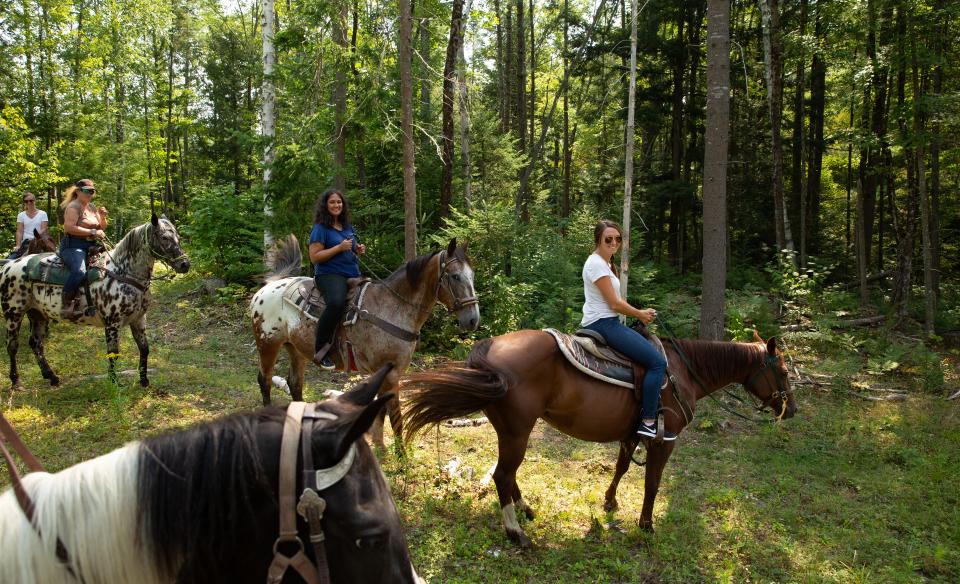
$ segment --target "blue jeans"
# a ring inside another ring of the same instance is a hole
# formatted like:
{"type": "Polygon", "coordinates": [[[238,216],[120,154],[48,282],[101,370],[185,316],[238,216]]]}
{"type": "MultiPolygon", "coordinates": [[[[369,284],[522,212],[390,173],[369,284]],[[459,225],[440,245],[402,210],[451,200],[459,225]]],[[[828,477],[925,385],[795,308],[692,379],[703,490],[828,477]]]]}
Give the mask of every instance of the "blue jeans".
{"type": "Polygon", "coordinates": [[[86,271],[85,262],[88,249],[92,246],[94,242],[88,241],[68,236],[64,238],[59,251],[59,254],[63,262],[70,271],[70,273],[64,285],[64,293],[67,294],[74,292],[79,288],[85,276],[86,271]]]}
{"type": "Polygon", "coordinates": [[[666,361],[657,349],[645,338],[639,333],[631,329],[620,322],[618,317],[608,317],[596,321],[584,327],[602,334],[609,346],[627,356],[632,360],[644,366],[647,370],[643,380],[642,395],[642,419],[654,419],[660,399],[660,391],[666,370],[666,361]]]}

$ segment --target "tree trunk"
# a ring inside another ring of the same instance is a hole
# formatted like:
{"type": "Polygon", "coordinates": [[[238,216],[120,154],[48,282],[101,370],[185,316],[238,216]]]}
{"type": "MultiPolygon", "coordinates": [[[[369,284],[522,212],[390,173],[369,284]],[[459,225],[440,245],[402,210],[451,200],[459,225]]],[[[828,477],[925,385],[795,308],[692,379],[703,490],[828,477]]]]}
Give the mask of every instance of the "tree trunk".
{"type": "Polygon", "coordinates": [[[772,189],[774,198],[777,244],[779,250],[794,250],[789,218],[785,208],[783,178],[783,156],[781,130],[782,92],[781,80],[782,70],[782,47],[780,37],[779,11],[778,0],[759,0],[760,8],[762,15],[766,79],[772,138],[771,142],[773,166],[772,189]]]}
{"type": "MultiPolygon", "coordinates": [[[[432,115],[431,89],[430,82],[431,73],[429,65],[430,61],[430,39],[429,20],[426,16],[418,19],[418,35],[420,43],[420,77],[420,123],[424,125],[430,124],[433,120],[432,115]]],[[[429,134],[425,133],[422,137],[422,146],[423,151],[429,152],[431,148],[431,140],[429,134]]],[[[420,9],[424,14],[427,10],[426,2],[421,2],[420,9]]]]}
{"type": "MultiPolygon", "coordinates": [[[[516,126],[518,133],[518,147],[520,152],[526,152],[527,148],[526,92],[526,38],[524,11],[524,0],[516,0],[517,18],[516,24],[517,40],[516,62],[517,66],[516,126]]],[[[525,224],[529,222],[529,214],[527,197],[528,177],[521,168],[519,172],[520,187],[517,193],[515,204],[515,210],[518,221],[525,224]]]]}
{"type": "Polygon", "coordinates": [[[336,58],[334,59],[335,77],[333,92],[334,118],[334,124],[332,140],[334,145],[333,169],[334,179],[334,187],[342,190],[346,188],[345,172],[346,162],[346,119],[347,97],[347,64],[349,48],[346,30],[346,23],[348,15],[348,7],[347,0],[340,0],[333,4],[332,25],[332,38],[337,47],[336,58]]]}
{"type": "Polygon", "coordinates": [[[442,173],[440,189],[440,202],[439,217],[444,218],[449,216],[452,197],[452,190],[454,155],[454,134],[453,111],[456,57],[460,47],[462,31],[461,26],[463,7],[463,0],[453,0],[450,30],[443,73],[442,94],[442,173]]]}
{"type": "Polygon", "coordinates": [[[399,0],[399,64],[401,97],[403,174],[404,194],[404,248],[405,262],[415,258],[417,253],[417,198],[415,176],[415,159],[413,129],[411,59],[412,55],[411,46],[412,18],[410,0],[399,0]]]}
{"type": "MultiPolygon", "coordinates": [[[[794,216],[800,219],[800,229],[799,266],[806,267],[807,262],[808,230],[806,208],[808,201],[803,183],[804,139],[804,93],[806,89],[804,81],[805,71],[805,50],[801,40],[795,78],[795,90],[793,110],[792,145],[792,163],[790,209],[794,212],[794,216]]],[[[807,10],[807,0],[800,0],[799,35],[802,40],[806,34],[807,10]]]]}
{"type": "Polygon", "coordinates": [[[472,206],[472,176],[470,152],[470,133],[469,100],[468,88],[466,78],[466,72],[467,66],[464,53],[467,23],[472,6],[472,0],[467,0],[465,15],[461,20],[461,28],[460,41],[458,49],[458,71],[460,130],[461,160],[465,212],[469,213],[472,206]]]}
{"type": "Polygon", "coordinates": [[[275,34],[275,13],[273,0],[264,0],[262,29],[263,61],[264,73],[262,91],[262,132],[265,145],[263,158],[264,208],[264,214],[266,221],[264,232],[264,254],[273,245],[273,237],[269,227],[273,212],[269,194],[270,183],[275,152],[275,118],[274,114],[275,90],[273,83],[273,77],[276,59],[273,41],[275,34]]]}
{"type": "MultiPolygon", "coordinates": [[[[570,171],[571,157],[570,131],[568,101],[569,86],[565,85],[562,88],[563,100],[563,170],[561,208],[560,212],[562,233],[566,234],[566,221],[570,213],[570,187],[571,175],[570,171]]],[[[569,71],[569,0],[564,0],[563,17],[563,55],[562,59],[564,79],[568,77],[569,71]]]]}
{"type": "Polygon", "coordinates": [[[623,239],[621,251],[620,292],[622,298],[627,299],[629,278],[632,202],[634,159],[635,104],[636,86],[637,44],[637,0],[631,0],[631,16],[629,81],[625,141],[625,167],[624,196],[622,226],[623,230],[623,239]]]}
{"type": "Polygon", "coordinates": [[[924,134],[926,118],[923,104],[926,91],[926,77],[921,83],[917,55],[916,39],[919,32],[915,26],[911,26],[911,46],[913,105],[914,110],[913,129],[914,138],[917,142],[916,153],[917,181],[921,221],[921,232],[925,302],[924,327],[927,335],[932,335],[934,331],[936,304],[936,296],[933,277],[933,258],[931,234],[930,215],[926,179],[924,134]]]}
{"type": "Polygon", "coordinates": [[[730,117],[730,69],[729,0],[708,0],[707,62],[707,102],[705,140],[703,191],[703,293],[699,334],[701,339],[723,340],[725,331],[725,292],[727,228],[726,190],[730,117]]]}
{"type": "Polygon", "coordinates": [[[821,47],[823,40],[823,25],[821,16],[822,0],[818,0],[816,5],[815,30],[816,48],[811,62],[810,83],[811,93],[809,113],[809,156],[807,168],[807,209],[806,216],[808,252],[814,254],[820,254],[820,217],[822,164],[825,147],[824,138],[824,121],[826,86],[825,81],[827,68],[821,47]]]}

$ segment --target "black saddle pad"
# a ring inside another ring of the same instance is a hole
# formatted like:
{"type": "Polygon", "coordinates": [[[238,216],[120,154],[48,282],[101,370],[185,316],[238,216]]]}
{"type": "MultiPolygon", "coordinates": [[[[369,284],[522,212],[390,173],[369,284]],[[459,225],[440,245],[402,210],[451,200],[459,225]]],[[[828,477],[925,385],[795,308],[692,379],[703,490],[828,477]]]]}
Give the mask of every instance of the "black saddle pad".
{"type": "Polygon", "coordinates": [[[591,376],[626,387],[633,387],[634,383],[633,369],[616,362],[600,358],[588,352],[568,334],[552,329],[543,329],[555,338],[565,357],[577,368],[591,376]]]}

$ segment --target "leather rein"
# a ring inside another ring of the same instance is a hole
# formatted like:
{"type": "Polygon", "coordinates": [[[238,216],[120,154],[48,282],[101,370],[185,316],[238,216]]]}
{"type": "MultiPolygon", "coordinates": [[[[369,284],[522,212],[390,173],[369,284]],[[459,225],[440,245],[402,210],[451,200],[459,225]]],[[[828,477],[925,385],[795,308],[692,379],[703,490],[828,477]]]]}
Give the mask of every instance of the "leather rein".
{"type": "Polygon", "coordinates": [[[320,420],[336,420],[335,415],[315,408],[315,404],[300,402],[291,402],[287,409],[281,445],[279,485],[279,535],[273,546],[274,558],[268,570],[267,584],[280,584],[287,570],[292,568],[309,584],[329,584],[330,576],[325,544],[325,536],[321,522],[327,503],[319,494],[339,482],[349,471],[358,454],[356,444],[352,444],[344,457],[332,467],[316,470],[314,466],[311,438],[314,429],[322,427],[320,420]],[[306,556],[304,543],[298,535],[296,514],[304,518],[309,526],[309,540],[313,548],[316,560],[316,565],[306,556]],[[298,445],[301,452],[303,491],[296,497],[296,474],[298,445]],[[278,548],[284,543],[295,545],[296,551],[291,555],[287,555],[278,548]]]}
{"type": "MultiPolygon", "coordinates": [[[[35,531],[38,537],[42,539],[42,535],[39,527],[35,521],[35,504],[23,484],[22,478],[17,469],[14,461],[6,446],[9,443],[31,472],[45,472],[42,465],[21,440],[1,411],[0,413],[0,449],[5,459],[11,479],[12,488],[22,511],[35,531]]],[[[70,575],[81,582],[85,581],[75,571],[72,567],[69,554],[61,539],[56,537],[56,556],[70,575]]]]}

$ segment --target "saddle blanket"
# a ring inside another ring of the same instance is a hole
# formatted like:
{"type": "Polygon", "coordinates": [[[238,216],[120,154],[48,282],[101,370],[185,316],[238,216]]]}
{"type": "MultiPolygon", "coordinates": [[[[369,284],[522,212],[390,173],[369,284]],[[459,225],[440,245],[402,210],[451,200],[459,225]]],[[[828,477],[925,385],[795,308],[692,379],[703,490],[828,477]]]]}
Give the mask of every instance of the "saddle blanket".
{"type": "MultiPolygon", "coordinates": [[[[41,253],[29,256],[24,273],[28,280],[41,283],[62,286],[66,283],[70,272],[56,253],[41,253]]],[[[86,284],[91,284],[103,278],[104,274],[101,268],[95,266],[87,269],[85,279],[86,284]]]]}
{"type": "Polygon", "coordinates": [[[634,378],[632,368],[618,362],[601,358],[589,352],[571,335],[549,328],[543,330],[552,336],[556,341],[562,353],[572,365],[582,372],[592,377],[611,384],[632,389],[634,388],[634,378]]]}

